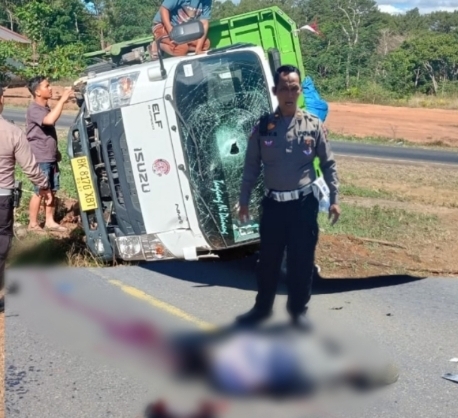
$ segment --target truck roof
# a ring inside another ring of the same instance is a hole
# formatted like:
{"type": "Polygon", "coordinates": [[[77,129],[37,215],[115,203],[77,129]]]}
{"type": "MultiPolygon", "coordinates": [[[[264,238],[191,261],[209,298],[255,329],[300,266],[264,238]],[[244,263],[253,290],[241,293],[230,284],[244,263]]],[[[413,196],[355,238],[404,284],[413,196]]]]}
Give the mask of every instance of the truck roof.
{"type": "MultiPolygon", "coordinates": [[[[263,49],[259,46],[247,44],[239,44],[226,47],[210,50],[201,55],[195,55],[195,53],[191,53],[185,56],[175,57],[168,57],[163,59],[163,64],[166,71],[168,72],[180,62],[187,60],[192,60],[201,58],[207,55],[215,55],[221,53],[243,50],[256,50],[259,52],[264,53],[263,49]]],[[[159,59],[154,61],[149,61],[142,63],[116,68],[96,74],[92,76],[83,77],[85,82],[91,82],[103,80],[143,70],[153,68],[160,68],[160,63],[159,59]]],[[[84,80],[79,79],[75,84],[84,80]]]]}

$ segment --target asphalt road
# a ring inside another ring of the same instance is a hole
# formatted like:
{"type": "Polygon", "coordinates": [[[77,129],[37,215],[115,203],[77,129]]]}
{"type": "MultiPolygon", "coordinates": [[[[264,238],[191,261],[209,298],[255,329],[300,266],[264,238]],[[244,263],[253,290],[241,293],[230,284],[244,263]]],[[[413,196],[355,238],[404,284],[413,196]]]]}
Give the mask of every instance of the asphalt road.
{"type": "MultiPolygon", "coordinates": [[[[395,146],[374,145],[340,141],[332,141],[332,146],[336,155],[341,155],[357,157],[365,157],[389,160],[403,160],[417,162],[437,163],[441,164],[458,165],[458,152],[450,152],[437,150],[395,146]]],[[[25,110],[8,108],[4,110],[3,115],[6,119],[14,121],[18,123],[25,123],[25,110]]],[[[74,119],[73,115],[66,115],[62,115],[57,124],[57,128],[69,128],[74,119]]]]}
{"type": "MultiPolygon", "coordinates": [[[[19,124],[25,124],[26,118],[26,109],[9,108],[5,108],[2,115],[5,119],[12,121],[19,124]]],[[[65,129],[70,127],[74,120],[75,116],[67,114],[63,114],[59,119],[56,125],[57,128],[61,129],[65,129]]]]}
{"type": "MultiPolygon", "coordinates": [[[[129,317],[136,316],[155,323],[169,330],[197,330],[213,325],[221,326],[229,323],[234,316],[250,308],[255,297],[254,259],[235,262],[212,261],[156,263],[125,267],[98,269],[55,269],[47,273],[36,269],[28,271],[7,270],[7,287],[14,281],[20,284],[19,294],[7,296],[6,317],[5,401],[7,417],[33,417],[66,418],[101,417],[138,418],[147,402],[162,397],[189,405],[205,392],[199,385],[182,383],[177,385],[157,368],[140,364],[138,355],[117,351],[118,345],[106,337],[99,326],[101,320],[84,307],[91,306],[107,313],[129,317]],[[66,295],[78,304],[60,307],[56,295],[66,295]],[[44,293],[43,283],[51,283],[51,294],[44,293]],[[50,278],[49,282],[37,280],[39,274],[50,278]]],[[[381,352],[393,359],[400,369],[400,381],[373,395],[340,402],[334,398],[334,409],[327,404],[319,408],[291,400],[286,401],[258,400],[231,401],[229,411],[220,417],[342,418],[346,417],[397,418],[451,418],[458,409],[458,384],[440,378],[446,372],[458,373],[458,365],[449,361],[458,355],[458,280],[442,278],[424,279],[395,276],[360,280],[325,280],[316,284],[310,306],[310,317],[318,327],[331,324],[342,332],[357,332],[369,338],[381,352]]],[[[286,296],[283,288],[279,288],[273,322],[286,320],[285,308],[286,296]]]]}

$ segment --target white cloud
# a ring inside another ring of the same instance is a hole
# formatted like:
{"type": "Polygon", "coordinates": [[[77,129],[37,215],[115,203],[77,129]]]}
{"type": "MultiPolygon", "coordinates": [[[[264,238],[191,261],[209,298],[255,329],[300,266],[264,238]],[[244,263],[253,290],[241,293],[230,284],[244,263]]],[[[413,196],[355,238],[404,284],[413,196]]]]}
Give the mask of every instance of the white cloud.
{"type": "Polygon", "coordinates": [[[391,14],[402,13],[413,8],[418,7],[421,13],[428,13],[436,11],[447,11],[452,12],[458,9],[458,0],[376,0],[378,4],[381,11],[386,12],[391,14]]]}
{"type": "Polygon", "coordinates": [[[392,14],[400,14],[404,12],[403,10],[396,7],[392,5],[386,4],[380,4],[379,6],[379,10],[382,12],[392,14]]]}
{"type": "MultiPolygon", "coordinates": [[[[381,11],[392,14],[404,13],[406,11],[418,7],[421,13],[430,13],[436,11],[445,11],[452,12],[458,9],[458,0],[376,0],[381,11]]],[[[236,4],[240,2],[240,0],[231,0],[236,4]]],[[[216,0],[219,1],[226,1],[224,0],[216,0]]]]}

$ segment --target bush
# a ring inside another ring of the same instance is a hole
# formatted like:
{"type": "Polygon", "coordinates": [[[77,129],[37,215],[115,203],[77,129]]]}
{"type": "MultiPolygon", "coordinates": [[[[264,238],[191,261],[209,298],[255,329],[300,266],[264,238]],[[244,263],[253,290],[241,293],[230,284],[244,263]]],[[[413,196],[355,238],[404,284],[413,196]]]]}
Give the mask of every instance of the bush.
{"type": "Polygon", "coordinates": [[[58,80],[64,78],[73,78],[78,77],[85,67],[85,61],[83,57],[84,48],[82,44],[76,44],[63,46],[59,46],[51,50],[47,48],[42,44],[38,44],[37,53],[37,57],[33,57],[32,48],[30,45],[18,45],[12,42],[0,41],[0,82],[7,82],[7,73],[9,72],[24,78],[30,78],[39,74],[43,74],[47,76],[52,80],[58,80]]]}

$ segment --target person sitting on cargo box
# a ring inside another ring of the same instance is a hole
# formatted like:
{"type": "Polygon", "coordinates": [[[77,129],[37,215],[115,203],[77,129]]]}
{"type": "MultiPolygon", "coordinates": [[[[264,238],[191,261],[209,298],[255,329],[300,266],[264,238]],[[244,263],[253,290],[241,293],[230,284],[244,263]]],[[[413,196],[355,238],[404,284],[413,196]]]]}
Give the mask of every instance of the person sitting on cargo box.
{"type": "MultiPolygon", "coordinates": [[[[204,27],[204,36],[196,41],[185,44],[178,45],[168,38],[163,39],[160,45],[162,51],[172,56],[185,56],[189,52],[194,52],[197,54],[201,54],[210,48],[210,42],[207,38],[209,23],[211,16],[212,0],[164,0],[159,10],[153,20],[153,33],[155,40],[168,35],[174,26],[196,19],[200,19],[204,27]]],[[[150,47],[150,53],[152,60],[157,59],[158,55],[157,46],[156,42],[153,42],[150,47]]]]}
{"type": "MultiPolygon", "coordinates": [[[[58,224],[54,219],[55,209],[56,204],[55,194],[59,188],[59,169],[58,164],[61,160],[61,156],[57,145],[57,136],[55,124],[60,117],[65,103],[71,96],[73,92],[71,88],[66,88],[56,106],[51,110],[47,102],[52,98],[52,89],[47,78],[43,76],[38,76],[31,79],[28,83],[28,88],[34,99],[27,110],[26,121],[26,135],[33,153],[41,169],[48,179],[53,195],[52,203],[45,205],[46,221],[45,225],[48,230],[60,232],[65,232],[66,228],[58,224]]],[[[35,193],[30,200],[29,215],[29,230],[38,231],[42,229],[38,224],[38,216],[42,199],[35,187],[35,193]]]]}

